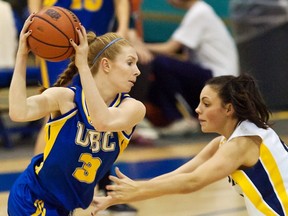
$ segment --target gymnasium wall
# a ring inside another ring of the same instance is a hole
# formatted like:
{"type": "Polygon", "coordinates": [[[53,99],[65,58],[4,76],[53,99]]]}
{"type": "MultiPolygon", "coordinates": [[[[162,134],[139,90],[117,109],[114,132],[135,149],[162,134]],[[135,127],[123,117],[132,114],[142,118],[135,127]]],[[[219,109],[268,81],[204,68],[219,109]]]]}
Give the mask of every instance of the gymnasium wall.
{"type": "MultiPolygon", "coordinates": [[[[165,0],[142,0],[141,11],[142,15],[143,37],[146,42],[162,42],[167,40],[181,21],[182,18],[185,13],[185,10],[177,9],[172,6],[165,0]]],[[[213,7],[216,12],[223,20],[226,24],[228,28],[230,28],[228,4],[230,0],[204,0],[213,7]]]]}

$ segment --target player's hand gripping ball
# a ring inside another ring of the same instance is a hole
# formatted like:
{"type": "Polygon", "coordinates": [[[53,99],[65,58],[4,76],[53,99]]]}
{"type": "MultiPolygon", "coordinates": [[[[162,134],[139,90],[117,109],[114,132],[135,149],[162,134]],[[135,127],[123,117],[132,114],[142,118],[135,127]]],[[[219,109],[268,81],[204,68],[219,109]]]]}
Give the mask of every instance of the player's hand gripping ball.
{"type": "Polygon", "coordinates": [[[77,16],[71,11],[61,7],[52,6],[44,8],[34,15],[33,20],[28,30],[32,30],[32,34],[28,38],[28,44],[34,54],[49,61],[56,62],[64,60],[70,57],[74,54],[74,49],[68,40],[73,39],[76,44],[78,44],[79,40],[77,32],[75,28],[78,27],[80,28],[80,22],[77,16]]]}

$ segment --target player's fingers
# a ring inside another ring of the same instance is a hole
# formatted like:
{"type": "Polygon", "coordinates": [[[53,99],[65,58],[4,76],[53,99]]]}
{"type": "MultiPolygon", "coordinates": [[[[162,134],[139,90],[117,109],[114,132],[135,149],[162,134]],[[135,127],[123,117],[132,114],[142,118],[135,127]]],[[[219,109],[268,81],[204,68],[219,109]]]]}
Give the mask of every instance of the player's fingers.
{"type": "Polygon", "coordinates": [[[116,167],[115,170],[116,175],[121,179],[123,178],[127,178],[127,176],[122,173],[118,167],[116,167]]]}
{"type": "MultiPolygon", "coordinates": [[[[80,24],[81,30],[84,36],[85,35],[87,34],[86,29],[80,22],[80,24]]],[[[86,37],[85,36],[85,38],[86,38],[86,37]]]]}
{"type": "Polygon", "coordinates": [[[118,192],[114,191],[111,191],[107,192],[107,195],[111,196],[115,201],[115,199],[119,201],[121,200],[125,200],[124,196],[120,193],[122,192],[116,191],[118,192]]]}
{"type": "Polygon", "coordinates": [[[114,198],[118,198],[119,196],[120,195],[116,192],[114,191],[111,191],[107,192],[107,194],[108,195],[114,198]]]}
{"type": "MultiPolygon", "coordinates": [[[[111,192],[120,193],[123,189],[122,185],[112,184],[108,185],[106,185],[107,193],[108,191],[111,192]]],[[[109,197],[109,194],[108,195],[109,197]]]]}
{"type": "Polygon", "coordinates": [[[71,37],[70,40],[69,40],[72,46],[75,48],[77,47],[77,45],[71,37]]]}
{"type": "Polygon", "coordinates": [[[79,28],[80,27],[76,27],[76,29],[80,42],[80,44],[83,40],[83,35],[81,27],[79,28]]]}
{"type": "Polygon", "coordinates": [[[109,178],[111,181],[117,184],[121,183],[120,182],[120,179],[114,176],[110,175],[109,178]]]}
{"type": "Polygon", "coordinates": [[[31,13],[26,20],[24,24],[25,26],[25,24],[33,21],[33,16],[34,18],[35,13],[31,13]]]}
{"type": "MultiPolygon", "coordinates": [[[[29,16],[24,23],[23,27],[21,31],[21,34],[25,34],[26,33],[30,31],[27,31],[29,26],[30,26],[33,21],[33,16],[36,14],[34,13],[30,14],[29,16]]],[[[30,36],[31,32],[31,30],[29,34],[30,36]]]]}
{"type": "Polygon", "coordinates": [[[85,28],[83,25],[80,25],[80,27],[76,27],[76,28],[78,35],[80,43],[80,44],[84,44],[87,43],[87,36],[85,28]]]}

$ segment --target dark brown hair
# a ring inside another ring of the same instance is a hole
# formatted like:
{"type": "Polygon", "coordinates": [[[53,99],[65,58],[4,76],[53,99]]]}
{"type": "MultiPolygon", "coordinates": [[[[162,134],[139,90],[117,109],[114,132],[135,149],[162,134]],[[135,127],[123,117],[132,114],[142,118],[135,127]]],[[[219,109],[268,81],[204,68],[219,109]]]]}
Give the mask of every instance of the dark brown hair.
{"type": "Polygon", "coordinates": [[[270,113],[266,105],[257,85],[254,79],[251,75],[243,74],[237,77],[231,76],[223,76],[215,77],[207,81],[206,85],[208,85],[215,90],[216,90],[224,105],[228,103],[232,104],[234,108],[236,117],[239,119],[239,122],[246,120],[251,121],[259,127],[264,129],[268,128],[268,124],[270,113]]]}

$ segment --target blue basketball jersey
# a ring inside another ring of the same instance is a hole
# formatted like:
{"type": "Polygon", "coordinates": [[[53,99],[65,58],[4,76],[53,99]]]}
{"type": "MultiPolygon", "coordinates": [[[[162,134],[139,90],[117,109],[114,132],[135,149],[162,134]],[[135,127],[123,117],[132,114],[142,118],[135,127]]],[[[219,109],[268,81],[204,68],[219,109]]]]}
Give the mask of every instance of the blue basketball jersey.
{"type": "Polygon", "coordinates": [[[94,0],[96,1],[86,0],[44,0],[43,6],[57,6],[62,7],[68,9],[74,13],[79,19],[81,23],[86,29],[88,31],[94,31],[98,36],[106,33],[112,30],[115,12],[114,5],[114,0],[94,0]]]}
{"type": "MultiPolygon", "coordinates": [[[[87,208],[93,199],[94,189],[97,183],[111,168],[118,156],[127,146],[134,130],[129,135],[123,131],[113,132],[101,132],[94,128],[91,123],[89,113],[86,105],[84,92],[79,86],[72,88],[75,93],[75,102],[77,106],[69,112],[54,119],[50,119],[45,126],[46,132],[45,136],[46,144],[44,154],[34,157],[28,169],[24,171],[25,175],[30,177],[25,177],[29,188],[38,200],[49,206],[54,206],[60,209],[63,208],[70,211],[77,208],[87,208]]],[[[118,107],[124,99],[131,96],[123,93],[116,96],[115,100],[111,103],[110,107],[118,107]]],[[[24,199],[26,196],[22,198],[26,206],[29,202],[24,199]]],[[[17,193],[17,188],[13,191],[17,193]]],[[[15,204],[11,204],[15,209],[15,204]]],[[[18,183],[23,185],[23,182],[18,183]]]]}

